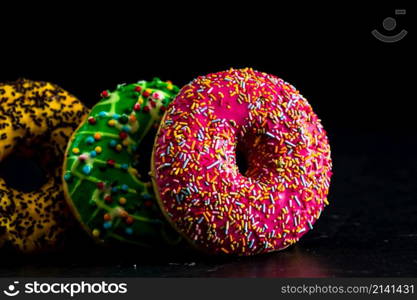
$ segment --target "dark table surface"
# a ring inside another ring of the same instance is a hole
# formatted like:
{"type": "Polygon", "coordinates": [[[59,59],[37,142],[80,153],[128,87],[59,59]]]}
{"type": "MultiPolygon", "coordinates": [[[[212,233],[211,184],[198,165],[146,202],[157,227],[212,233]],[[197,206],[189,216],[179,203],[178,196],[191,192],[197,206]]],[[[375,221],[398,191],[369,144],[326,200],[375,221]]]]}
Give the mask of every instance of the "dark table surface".
{"type": "Polygon", "coordinates": [[[0,253],[0,276],[112,276],[171,277],[349,277],[408,276],[412,277],[417,275],[417,229],[416,222],[417,208],[415,201],[417,190],[414,178],[417,178],[417,162],[414,154],[417,143],[416,137],[409,134],[402,135],[386,133],[365,133],[339,130],[329,133],[332,146],[332,155],[334,163],[334,173],[329,197],[330,205],[324,212],[312,231],[307,234],[298,244],[280,252],[257,257],[239,258],[209,257],[185,250],[146,251],[138,249],[124,251],[91,246],[81,238],[77,244],[61,253],[33,256],[17,256],[7,252],[0,253]]]}

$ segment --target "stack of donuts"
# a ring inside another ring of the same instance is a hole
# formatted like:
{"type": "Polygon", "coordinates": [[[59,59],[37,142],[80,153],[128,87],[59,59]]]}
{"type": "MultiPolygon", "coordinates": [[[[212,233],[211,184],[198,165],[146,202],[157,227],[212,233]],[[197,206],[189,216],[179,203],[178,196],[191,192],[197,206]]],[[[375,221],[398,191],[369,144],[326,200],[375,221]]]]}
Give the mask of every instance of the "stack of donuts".
{"type": "Polygon", "coordinates": [[[183,247],[186,241],[196,249],[209,254],[236,255],[247,256],[281,250],[295,243],[312,228],[327,204],[332,165],[328,140],[320,121],[305,98],[292,85],[273,75],[247,68],[229,70],[198,77],[180,89],[171,82],[158,79],[118,85],[115,89],[102,91],[98,102],[89,110],[74,95],[51,83],[22,80],[0,84],[0,163],[13,154],[38,161],[47,176],[46,183],[36,191],[23,192],[11,187],[0,176],[0,247],[7,245],[18,251],[28,253],[48,251],[65,248],[67,233],[75,228],[83,228],[97,244],[127,244],[150,248],[183,247]]]}

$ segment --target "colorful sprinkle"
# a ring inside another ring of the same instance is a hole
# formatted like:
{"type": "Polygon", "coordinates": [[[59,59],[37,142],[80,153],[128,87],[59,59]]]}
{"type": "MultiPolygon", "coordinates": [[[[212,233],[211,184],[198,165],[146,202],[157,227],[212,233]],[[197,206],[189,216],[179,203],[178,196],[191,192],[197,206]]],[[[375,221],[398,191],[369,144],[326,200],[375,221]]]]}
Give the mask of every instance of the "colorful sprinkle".
{"type": "Polygon", "coordinates": [[[134,106],[134,110],[136,111],[140,111],[141,107],[142,106],[138,103],[137,102],[134,106]]]}
{"type": "Polygon", "coordinates": [[[90,136],[88,136],[85,140],[86,143],[89,144],[93,144],[95,141],[94,137],[90,136]]]}
{"type": "Polygon", "coordinates": [[[88,119],[88,123],[92,125],[95,125],[96,123],[96,119],[93,117],[89,117],[88,119]]]}
{"type": "Polygon", "coordinates": [[[89,175],[91,172],[92,171],[92,167],[89,165],[85,165],[84,167],[83,165],[82,171],[85,175],[89,175]]]}
{"type": "Polygon", "coordinates": [[[109,142],[109,146],[113,148],[117,145],[118,141],[117,143],[117,140],[112,140],[109,142]]]}
{"type": "Polygon", "coordinates": [[[108,229],[112,227],[112,222],[110,221],[105,222],[103,223],[103,227],[104,229],[108,229]]]}
{"type": "Polygon", "coordinates": [[[125,139],[129,136],[128,135],[126,132],[123,131],[119,133],[119,135],[120,139],[124,140],[125,139]]]}
{"type": "Polygon", "coordinates": [[[93,237],[98,238],[100,235],[100,230],[96,229],[93,229],[92,232],[93,237]]]}
{"type": "Polygon", "coordinates": [[[106,89],[105,91],[102,91],[100,95],[101,95],[102,98],[106,98],[109,97],[109,93],[106,89]]]}

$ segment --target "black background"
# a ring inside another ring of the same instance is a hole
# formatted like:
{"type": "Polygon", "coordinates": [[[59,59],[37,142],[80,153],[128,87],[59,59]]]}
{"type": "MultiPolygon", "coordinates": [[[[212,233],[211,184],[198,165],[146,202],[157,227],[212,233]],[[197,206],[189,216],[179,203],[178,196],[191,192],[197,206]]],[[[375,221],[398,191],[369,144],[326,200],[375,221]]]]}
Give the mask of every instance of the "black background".
{"type": "Polygon", "coordinates": [[[384,7],[377,3],[372,7],[335,5],[286,7],[281,4],[266,5],[259,2],[230,6],[208,3],[198,7],[192,4],[181,6],[160,3],[153,7],[120,5],[116,7],[55,7],[53,13],[31,10],[9,9],[14,17],[4,21],[0,46],[0,81],[14,80],[20,77],[54,82],[71,92],[91,107],[99,98],[99,93],[124,82],[128,83],[156,76],[182,86],[197,76],[230,68],[249,67],[274,74],[295,85],[309,101],[321,119],[330,139],[334,171],[329,199],[331,204],[313,230],[298,245],[280,253],[248,259],[226,259],[201,257],[193,253],[163,253],[158,255],[139,252],[139,257],[111,255],[90,245],[66,252],[64,262],[61,254],[44,258],[25,258],[0,265],[0,275],[51,275],[170,276],[415,276],[417,272],[417,257],[414,250],[417,245],[415,187],[417,164],[415,160],[416,132],[413,85],[415,68],[414,32],[411,27],[412,11],[408,10],[406,16],[394,16],[394,9],[407,7],[398,4],[384,7]],[[403,28],[410,31],[403,41],[392,44],[381,43],[370,34],[371,30],[378,29],[381,33],[393,34],[383,30],[382,20],[389,16],[397,18],[397,28],[392,32],[397,33],[403,28]]]}

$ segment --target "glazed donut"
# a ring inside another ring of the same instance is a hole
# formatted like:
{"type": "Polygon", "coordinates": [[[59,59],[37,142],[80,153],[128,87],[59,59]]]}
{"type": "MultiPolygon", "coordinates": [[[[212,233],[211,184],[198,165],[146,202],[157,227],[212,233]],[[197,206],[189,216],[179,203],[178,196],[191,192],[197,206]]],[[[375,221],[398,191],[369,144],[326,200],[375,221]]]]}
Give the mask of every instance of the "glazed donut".
{"type": "Polygon", "coordinates": [[[164,218],[155,200],[150,179],[146,183],[138,170],[144,169],[149,177],[150,163],[143,157],[139,157],[139,150],[146,148],[144,138],[151,136],[149,155],[151,151],[157,127],[167,106],[180,89],[170,82],[164,82],[156,78],[151,82],[141,81],[133,84],[119,85],[114,92],[104,91],[102,95],[103,99],[94,106],[88,118],[74,134],[68,147],[65,162],[64,186],[67,200],[84,229],[97,241],[109,244],[118,241],[148,247],[179,243],[180,237],[164,218]]]}
{"type": "Polygon", "coordinates": [[[308,103],[293,86],[274,76],[247,68],[216,73],[199,77],[183,88],[170,106],[159,128],[152,157],[152,178],[158,201],[168,220],[196,247],[212,254],[252,255],[284,249],[298,240],[311,229],[326,205],[332,166],[328,141],[320,121],[308,103]],[[243,152],[247,165],[247,169],[242,175],[236,161],[236,154],[238,150],[243,152]]]}
{"type": "Polygon", "coordinates": [[[37,160],[46,173],[46,183],[38,190],[26,193],[17,190],[8,186],[4,179],[0,177],[0,244],[6,243],[23,252],[43,251],[55,249],[63,244],[65,236],[72,223],[72,216],[64,199],[61,180],[62,166],[66,145],[72,133],[86,115],[87,110],[80,101],[61,88],[51,83],[33,81],[22,79],[12,83],[0,83],[0,162],[12,154],[23,156],[31,155],[29,157],[37,160]]]}

